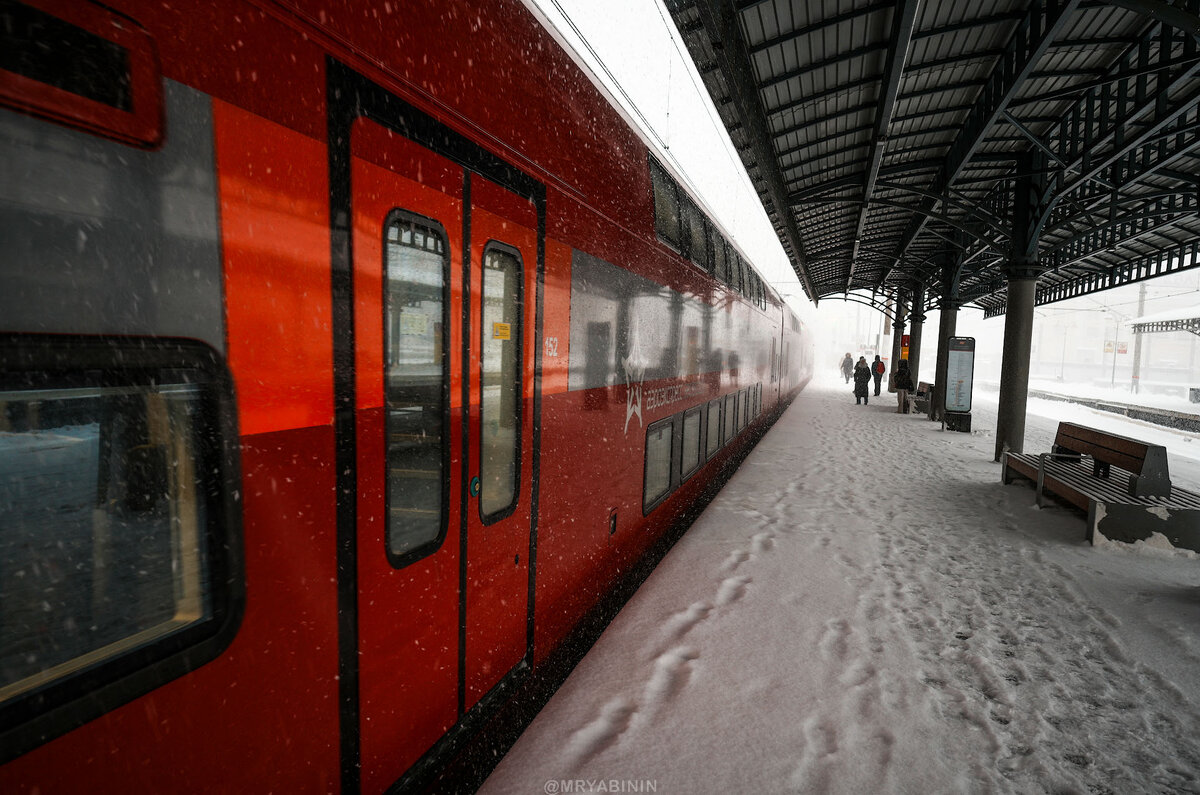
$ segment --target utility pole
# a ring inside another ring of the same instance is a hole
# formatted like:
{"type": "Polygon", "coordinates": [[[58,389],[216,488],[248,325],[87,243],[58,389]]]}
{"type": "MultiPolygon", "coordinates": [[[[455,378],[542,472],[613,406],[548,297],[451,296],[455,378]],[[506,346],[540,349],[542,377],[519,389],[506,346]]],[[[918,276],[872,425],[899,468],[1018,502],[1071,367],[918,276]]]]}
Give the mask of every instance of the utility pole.
{"type": "MultiPolygon", "coordinates": [[[[1134,395],[1139,393],[1140,383],[1141,354],[1142,346],[1142,334],[1135,331],[1134,336],[1133,368],[1131,382],[1131,391],[1134,395]]],[[[1141,318],[1144,313],[1144,307],[1146,292],[1146,283],[1142,282],[1140,285],[1136,318],[1141,318]]]]}
{"type": "Polygon", "coordinates": [[[1113,359],[1112,366],[1112,370],[1110,380],[1110,388],[1115,386],[1115,374],[1117,363],[1117,359],[1119,347],[1119,327],[1120,321],[1119,317],[1116,313],[1109,310],[1113,317],[1114,321],[1113,359]]]}

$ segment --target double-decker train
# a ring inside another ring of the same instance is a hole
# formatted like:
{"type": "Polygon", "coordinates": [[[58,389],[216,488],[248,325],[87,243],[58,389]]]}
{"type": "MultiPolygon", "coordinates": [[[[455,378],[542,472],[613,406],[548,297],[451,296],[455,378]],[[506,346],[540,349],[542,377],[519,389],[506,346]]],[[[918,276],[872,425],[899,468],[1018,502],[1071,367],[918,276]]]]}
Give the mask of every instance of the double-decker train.
{"type": "Polygon", "coordinates": [[[0,5],[0,775],[1,792],[381,791],[423,786],[542,671],[610,593],[692,514],[812,374],[808,332],[527,8],[515,1],[311,0],[4,0],[0,5]]]}

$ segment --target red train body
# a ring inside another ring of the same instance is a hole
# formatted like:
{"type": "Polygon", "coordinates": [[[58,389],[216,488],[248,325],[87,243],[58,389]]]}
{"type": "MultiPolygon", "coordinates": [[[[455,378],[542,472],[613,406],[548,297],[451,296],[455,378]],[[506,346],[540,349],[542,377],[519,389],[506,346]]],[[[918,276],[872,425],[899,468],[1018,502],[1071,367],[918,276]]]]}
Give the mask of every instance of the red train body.
{"type": "Polygon", "coordinates": [[[422,3],[313,0],[191,2],[24,0],[4,4],[12,55],[0,61],[4,296],[0,300],[4,369],[0,397],[0,613],[0,792],[369,791],[420,784],[547,658],[809,380],[812,358],[805,329],[700,212],[528,10],[515,1],[422,3]]]}

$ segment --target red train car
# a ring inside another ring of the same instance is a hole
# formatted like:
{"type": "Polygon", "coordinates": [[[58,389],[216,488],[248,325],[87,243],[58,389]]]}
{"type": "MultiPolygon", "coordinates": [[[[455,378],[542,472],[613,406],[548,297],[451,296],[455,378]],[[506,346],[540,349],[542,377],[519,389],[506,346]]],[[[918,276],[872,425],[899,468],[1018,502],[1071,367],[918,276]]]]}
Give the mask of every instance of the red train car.
{"type": "Polygon", "coordinates": [[[442,2],[7,0],[0,7],[0,274],[0,792],[368,791],[421,786],[539,671],[622,578],[693,511],[812,374],[808,333],[524,6],[512,0],[442,2]]]}

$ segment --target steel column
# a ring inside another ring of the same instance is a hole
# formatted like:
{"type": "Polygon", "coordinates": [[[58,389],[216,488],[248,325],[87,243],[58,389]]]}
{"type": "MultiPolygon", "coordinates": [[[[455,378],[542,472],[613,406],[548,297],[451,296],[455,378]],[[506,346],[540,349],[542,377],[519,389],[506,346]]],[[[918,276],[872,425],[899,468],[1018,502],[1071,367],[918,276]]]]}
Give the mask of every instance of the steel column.
{"type": "Polygon", "coordinates": [[[958,282],[959,266],[962,259],[960,254],[948,258],[942,277],[943,293],[939,315],[938,347],[935,369],[935,388],[929,404],[929,418],[934,421],[942,420],[945,413],[945,399],[948,367],[949,339],[956,335],[957,318],[960,305],[960,299],[958,293],[958,282]]]}
{"type": "Polygon", "coordinates": [[[1034,304],[1037,278],[1008,278],[1007,305],[994,460],[999,461],[1004,451],[1023,452],[1023,445],[1027,405],[1034,304]]]}
{"type": "MultiPolygon", "coordinates": [[[[889,373],[895,374],[901,355],[901,338],[905,331],[906,299],[903,291],[897,291],[895,319],[893,323],[893,342],[889,373]]],[[[894,391],[889,385],[889,391],[894,391]]]]}
{"type": "Polygon", "coordinates": [[[1043,170],[1044,156],[1039,152],[1027,152],[1019,159],[1017,171],[1021,175],[1016,182],[1013,200],[1013,220],[1012,251],[1004,267],[1007,284],[1007,305],[996,436],[995,458],[998,462],[1004,451],[1023,452],[1033,325],[1037,280],[1043,271],[1038,262],[1037,232],[1045,195],[1046,177],[1043,170]]]}
{"type": "Polygon", "coordinates": [[[910,314],[910,325],[909,368],[914,387],[914,395],[919,384],[919,373],[921,338],[923,329],[925,302],[925,290],[923,285],[915,284],[913,291],[913,296],[910,314]]]}

